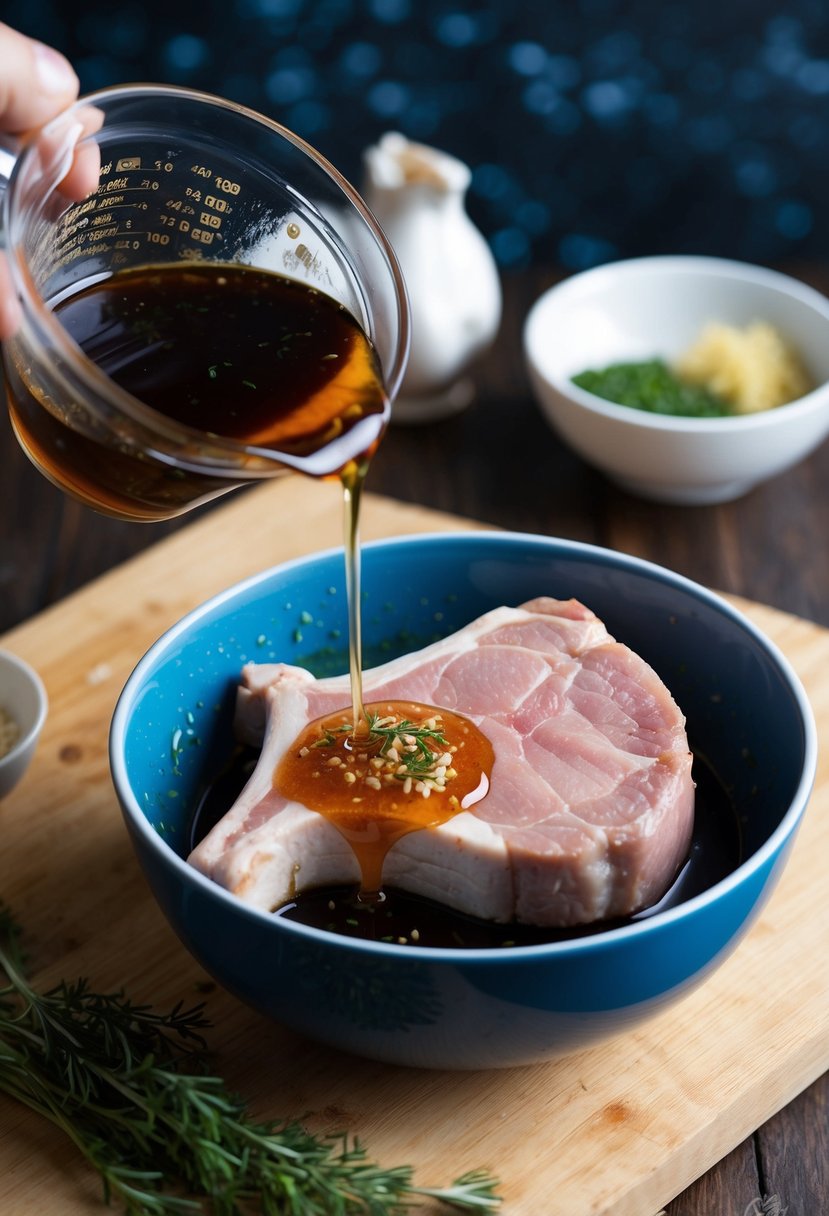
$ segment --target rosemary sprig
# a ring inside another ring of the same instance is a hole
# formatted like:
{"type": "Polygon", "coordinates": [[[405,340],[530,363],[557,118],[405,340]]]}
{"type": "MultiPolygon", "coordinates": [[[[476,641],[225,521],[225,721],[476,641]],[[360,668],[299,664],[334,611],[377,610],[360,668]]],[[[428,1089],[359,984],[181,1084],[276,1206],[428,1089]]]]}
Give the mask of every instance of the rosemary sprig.
{"type": "Polygon", "coordinates": [[[458,1210],[485,1212],[500,1206],[496,1182],[485,1170],[466,1173],[447,1188],[416,1187],[410,1166],[386,1168],[369,1162],[361,1145],[347,1136],[316,1136],[296,1122],[256,1122],[210,1067],[202,1032],[210,1027],[201,1004],[187,1010],[180,1004],[164,1015],[130,1001],[124,993],[98,994],[83,980],[62,983],[41,995],[26,980],[20,930],[8,909],[0,902],[0,970],[8,981],[0,990],[0,1090],[49,1119],[65,1133],[101,1176],[105,1202],[118,1202],[127,1216],[253,1216],[405,1216],[419,1197],[430,1197],[458,1210]]]}

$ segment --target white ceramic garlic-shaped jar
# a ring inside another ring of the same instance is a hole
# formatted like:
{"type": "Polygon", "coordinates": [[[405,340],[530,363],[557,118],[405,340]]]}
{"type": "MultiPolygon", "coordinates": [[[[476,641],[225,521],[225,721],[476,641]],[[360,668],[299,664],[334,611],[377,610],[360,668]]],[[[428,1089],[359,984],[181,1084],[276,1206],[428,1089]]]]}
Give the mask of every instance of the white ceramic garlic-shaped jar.
{"type": "Polygon", "coordinates": [[[455,157],[389,132],[364,153],[366,176],[362,192],[399,258],[410,299],[412,334],[410,360],[392,415],[394,421],[411,422],[426,421],[455,413],[467,406],[475,392],[467,373],[471,363],[494,339],[500,322],[502,301],[500,282],[492,252],[465,210],[465,197],[471,176],[469,168],[455,157]]]}

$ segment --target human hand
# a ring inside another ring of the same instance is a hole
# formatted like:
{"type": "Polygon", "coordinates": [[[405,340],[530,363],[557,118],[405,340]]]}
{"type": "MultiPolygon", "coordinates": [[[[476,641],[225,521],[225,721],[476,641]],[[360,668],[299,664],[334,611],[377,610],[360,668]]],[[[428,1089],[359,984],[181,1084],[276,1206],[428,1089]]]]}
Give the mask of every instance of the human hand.
{"type": "MultiPolygon", "coordinates": [[[[70,64],[59,52],[0,23],[0,131],[9,134],[20,134],[41,126],[74,101],[78,94],[79,81],[70,64]]],[[[11,283],[5,258],[0,254],[0,340],[11,337],[21,321],[19,305],[11,283]]]]}

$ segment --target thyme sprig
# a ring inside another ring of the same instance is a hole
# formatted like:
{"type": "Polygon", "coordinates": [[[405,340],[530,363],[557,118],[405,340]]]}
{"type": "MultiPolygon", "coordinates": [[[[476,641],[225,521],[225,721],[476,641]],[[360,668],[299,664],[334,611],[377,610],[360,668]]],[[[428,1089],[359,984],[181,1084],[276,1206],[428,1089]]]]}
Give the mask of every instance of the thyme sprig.
{"type": "Polygon", "coordinates": [[[210,1027],[201,1004],[160,1014],[120,993],[98,995],[83,978],[39,994],[26,979],[20,931],[9,910],[0,902],[0,970],[8,981],[0,990],[0,1090],[54,1122],[101,1175],[105,1202],[117,1202],[128,1216],[253,1216],[405,1216],[420,1197],[438,1200],[458,1210],[485,1212],[499,1207],[496,1181],[482,1169],[463,1174],[448,1188],[416,1187],[410,1166],[385,1167],[369,1162],[361,1145],[349,1136],[316,1136],[296,1122],[257,1122],[211,1070],[202,1032],[210,1027]]]}

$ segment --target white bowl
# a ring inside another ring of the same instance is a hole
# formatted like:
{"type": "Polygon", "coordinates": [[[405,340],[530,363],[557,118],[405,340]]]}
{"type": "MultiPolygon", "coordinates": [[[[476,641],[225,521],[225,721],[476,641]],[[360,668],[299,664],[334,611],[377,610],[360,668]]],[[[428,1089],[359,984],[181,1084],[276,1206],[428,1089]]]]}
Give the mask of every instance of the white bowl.
{"type": "Polygon", "coordinates": [[[21,778],[31,762],[46,717],[48,704],[46,691],[38,674],[23,660],[7,651],[0,650],[0,706],[17,722],[20,732],[15,744],[0,760],[0,799],[8,795],[21,778]]]}
{"type": "Polygon", "coordinates": [[[611,263],[571,277],[543,294],[531,309],[524,330],[525,355],[533,389],[545,417],[570,447],[624,488],[645,498],[688,505],[730,501],[803,459],[829,435],[829,301],[821,293],[781,273],[734,261],[708,257],[661,256],[611,263]],[[572,383],[572,377],[586,369],[661,356],[670,361],[690,347],[708,321],[744,326],[758,319],[770,323],[799,354],[816,388],[797,401],[757,414],[709,418],[688,418],[653,414],[606,401],[572,383]]]}

